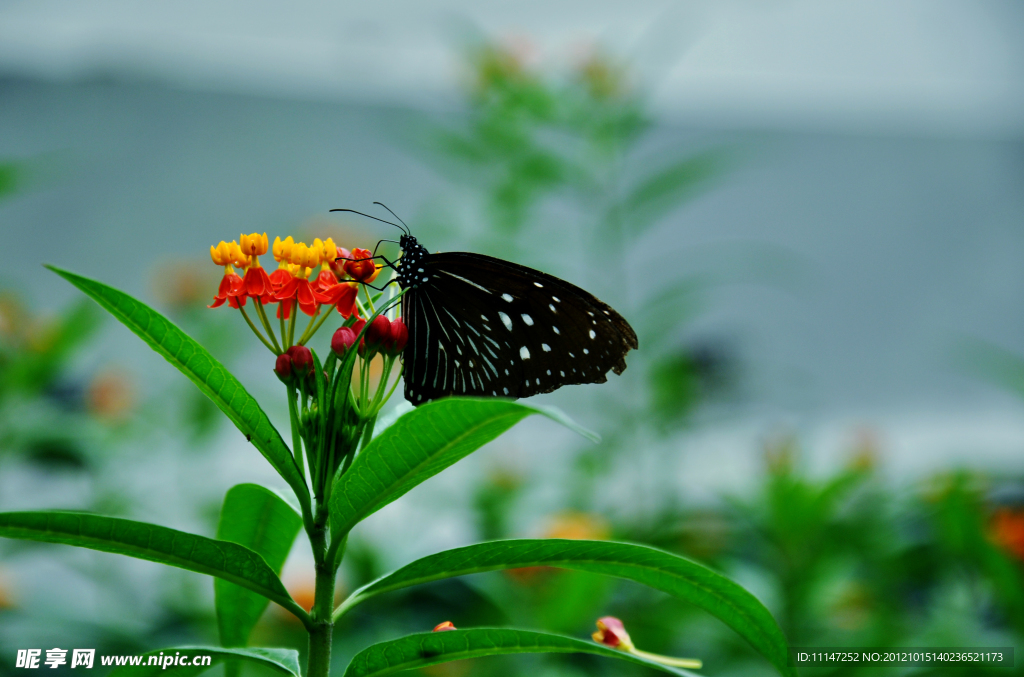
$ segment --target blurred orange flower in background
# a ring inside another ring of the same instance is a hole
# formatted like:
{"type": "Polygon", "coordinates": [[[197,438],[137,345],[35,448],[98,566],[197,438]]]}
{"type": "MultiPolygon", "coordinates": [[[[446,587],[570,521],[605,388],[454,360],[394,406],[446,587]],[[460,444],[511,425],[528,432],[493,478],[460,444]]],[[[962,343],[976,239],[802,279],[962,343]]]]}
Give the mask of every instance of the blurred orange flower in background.
{"type": "Polygon", "coordinates": [[[1024,509],[1003,507],[996,510],[991,520],[989,533],[991,541],[1018,560],[1024,562],[1024,509]]]}
{"type": "Polygon", "coordinates": [[[99,418],[111,422],[124,420],[131,410],[135,402],[134,389],[130,380],[124,372],[112,369],[98,373],[89,384],[86,395],[87,406],[90,412],[99,418]]]}

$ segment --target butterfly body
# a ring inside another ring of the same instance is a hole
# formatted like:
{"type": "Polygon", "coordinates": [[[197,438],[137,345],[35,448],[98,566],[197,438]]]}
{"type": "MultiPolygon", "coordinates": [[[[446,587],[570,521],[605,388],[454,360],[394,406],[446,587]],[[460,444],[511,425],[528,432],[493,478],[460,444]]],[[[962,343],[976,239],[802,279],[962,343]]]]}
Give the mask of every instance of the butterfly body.
{"type": "Polygon", "coordinates": [[[609,369],[619,375],[626,367],[625,354],[638,346],[635,332],[617,312],[582,289],[546,273],[486,255],[463,252],[431,253],[408,233],[399,240],[403,253],[397,264],[397,282],[406,292],[402,300],[402,317],[409,330],[409,341],[403,352],[406,399],[415,405],[450,395],[518,398],[552,391],[563,385],[606,382],[609,369]]]}

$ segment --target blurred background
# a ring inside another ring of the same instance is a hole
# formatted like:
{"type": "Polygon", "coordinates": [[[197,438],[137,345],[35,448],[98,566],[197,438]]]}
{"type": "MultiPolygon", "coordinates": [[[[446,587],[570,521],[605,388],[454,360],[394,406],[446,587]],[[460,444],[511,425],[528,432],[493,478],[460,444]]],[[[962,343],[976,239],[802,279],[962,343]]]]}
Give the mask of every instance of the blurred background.
{"type": "MultiPolygon", "coordinates": [[[[585,2],[277,3],[34,0],[0,2],[0,509],[89,509],[213,535],[224,492],[243,481],[286,487],[221,414],[172,368],[41,264],[50,263],[102,280],[153,304],[225,361],[280,425],[288,416],[271,357],[227,307],[208,311],[221,272],[208,259],[208,246],[254,231],[365,248],[394,233],[383,224],[327,213],[337,206],[369,211],[377,199],[397,211],[430,250],[468,250],[500,255],[577,282],[621,311],[641,337],[623,376],[538,397],[604,436],[596,447],[544,421],[530,421],[374,516],[354,534],[341,577],[341,594],[415,557],[484,539],[515,537],[612,538],[656,545],[716,567],[745,585],[771,609],[794,645],[1014,646],[1024,631],[1024,7],[1014,0],[585,2]]],[[[515,624],[586,636],[598,615],[619,615],[641,649],[703,658],[709,675],[770,674],[767,665],[714,618],[648,590],[584,574],[525,569],[459,579],[370,602],[338,626],[336,668],[368,643],[452,621],[458,626],[515,624]]],[[[93,647],[110,654],[217,641],[210,578],[116,556],[5,540],[0,543],[0,647],[93,647]]],[[[431,668],[433,676],[642,674],[642,670],[590,658],[553,656],[470,661],[431,668]]],[[[304,647],[302,628],[271,607],[253,635],[259,645],[304,647]]],[[[284,569],[285,582],[300,603],[312,600],[312,563],[301,541],[284,569]]]]}

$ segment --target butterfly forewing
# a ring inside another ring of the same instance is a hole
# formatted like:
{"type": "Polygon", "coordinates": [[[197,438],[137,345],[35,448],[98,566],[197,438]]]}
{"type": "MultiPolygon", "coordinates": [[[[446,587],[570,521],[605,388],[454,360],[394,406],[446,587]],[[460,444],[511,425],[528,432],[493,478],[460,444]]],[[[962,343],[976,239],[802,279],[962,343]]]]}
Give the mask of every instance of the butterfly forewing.
{"type": "Polygon", "coordinates": [[[409,327],[410,341],[403,354],[405,364],[406,398],[415,405],[451,394],[518,398],[552,391],[562,385],[605,382],[608,370],[620,373],[625,369],[625,353],[637,347],[636,335],[626,321],[611,308],[582,289],[545,273],[489,256],[456,252],[420,256],[417,283],[403,298],[403,315],[409,327]]]}

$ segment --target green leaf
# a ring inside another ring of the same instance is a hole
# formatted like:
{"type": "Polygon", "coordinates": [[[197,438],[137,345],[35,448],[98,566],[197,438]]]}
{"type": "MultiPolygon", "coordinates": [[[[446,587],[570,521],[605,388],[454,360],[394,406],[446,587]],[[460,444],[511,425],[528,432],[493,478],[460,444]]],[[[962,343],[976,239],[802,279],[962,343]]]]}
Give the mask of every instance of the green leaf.
{"type": "MultiPolygon", "coordinates": [[[[278,576],[302,524],[302,519],[293,507],[271,490],[255,484],[241,484],[233,487],[226,494],[218,526],[217,539],[245,546],[261,556],[278,576]]],[[[221,642],[222,646],[246,646],[253,628],[268,605],[268,599],[236,584],[218,578],[214,580],[215,600],[221,642]]]]}
{"type": "Polygon", "coordinates": [[[65,544],[144,559],[222,578],[266,597],[303,618],[306,614],[292,599],[277,575],[257,553],[238,544],[221,541],[148,523],[84,513],[55,511],[0,512],[0,536],[10,538],[65,544]]]}
{"type": "Polygon", "coordinates": [[[231,373],[201,346],[162,315],[129,295],[99,282],[50,266],[46,267],[67,280],[95,301],[131,330],[199,387],[228,417],[254,445],[290,485],[305,506],[308,502],[308,490],[287,446],[257,402],[231,373]]]}
{"type": "Polygon", "coordinates": [[[560,411],[499,399],[481,399],[449,397],[426,404],[404,415],[370,442],[347,471],[335,480],[330,503],[333,539],[341,539],[360,521],[495,438],[529,415],[542,414],[593,440],[597,436],[578,426],[560,411]]]}
{"type": "Polygon", "coordinates": [[[673,674],[694,677],[694,673],[670,667],[592,642],[555,634],[504,628],[477,628],[473,629],[413,634],[397,639],[372,645],[355,656],[346,669],[343,677],[381,677],[403,671],[453,661],[486,656],[528,653],[589,653],[623,660],[673,674]]]}
{"type": "Polygon", "coordinates": [[[109,675],[131,675],[131,677],[144,677],[150,675],[173,675],[177,677],[187,677],[201,673],[222,662],[249,662],[264,666],[294,677],[301,677],[297,651],[290,649],[264,648],[252,648],[248,649],[193,646],[184,646],[152,651],[144,654],[140,666],[124,665],[115,668],[109,675]],[[162,660],[159,664],[147,665],[150,656],[159,657],[160,653],[165,658],[169,656],[189,656],[191,661],[197,657],[210,656],[210,663],[203,665],[168,665],[165,669],[162,660]]]}
{"type": "Polygon", "coordinates": [[[784,675],[795,675],[793,668],[788,666],[787,642],[781,630],[770,613],[757,598],[736,583],[704,566],[682,557],[646,546],[614,542],[549,539],[526,539],[483,543],[438,553],[415,561],[355,591],[335,612],[336,618],[370,597],[397,589],[461,575],[512,568],[545,566],[604,574],[638,582],[692,603],[714,615],[743,637],[784,675]]]}
{"type": "Polygon", "coordinates": [[[678,161],[644,179],[625,199],[622,206],[634,235],[639,235],[695,192],[696,188],[722,172],[725,164],[722,150],[712,150],[678,161]]]}

